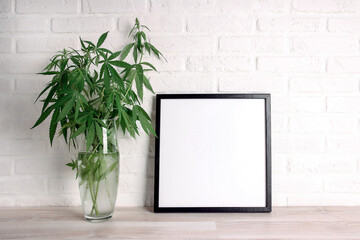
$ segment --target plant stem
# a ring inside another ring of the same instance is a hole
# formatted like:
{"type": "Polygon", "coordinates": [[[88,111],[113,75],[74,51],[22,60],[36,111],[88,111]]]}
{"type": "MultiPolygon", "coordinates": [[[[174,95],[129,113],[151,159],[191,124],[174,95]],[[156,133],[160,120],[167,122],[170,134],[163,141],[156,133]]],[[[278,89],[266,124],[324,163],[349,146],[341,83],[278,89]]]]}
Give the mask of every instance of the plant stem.
{"type": "Polygon", "coordinates": [[[95,210],[96,215],[99,215],[98,210],[96,204],[96,196],[94,199],[93,189],[92,191],[93,185],[93,180],[92,182],[91,177],[89,173],[89,188],[91,196],[91,197],[93,204],[92,209],[90,215],[92,215],[94,210],[95,210]]]}
{"type": "Polygon", "coordinates": [[[92,170],[88,175],[89,183],[89,188],[91,197],[93,204],[93,206],[90,215],[92,215],[94,210],[95,210],[96,215],[100,215],[99,214],[97,207],[97,196],[94,196],[94,191],[93,187],[94,183],[92,178],[91,175],[93,175],[93,179],[95,174],[94,172],[94,168],[93,170],[94,163],[91,162],[91,158],[92,159],[94,154],[95,154],[97,148],[99,147],[100,143],[98,143],[94,148],[91,154],[88,159],[89,164],[91,164],[92,170]]]}
{"type": "MultiPolygon", "coordinates": [[[[95,195],[95,208],[96,206],[95,212],[97,208],[96,203],[97,198],[99,189],[100,179],[97,181],[97,183],[95,195]]],[[[101,159],[99,159],[103,156],[99,156],[98,160],[96,161],[100,161],[100,165],[101,165],[101,159]]],[[[100,166],[98,167],[100,168],[100,166]]],[[[95,176],[95,173],[94,174],[95,176]]],[[[98,216],[98,213],[97,214],[98,216]]]]}

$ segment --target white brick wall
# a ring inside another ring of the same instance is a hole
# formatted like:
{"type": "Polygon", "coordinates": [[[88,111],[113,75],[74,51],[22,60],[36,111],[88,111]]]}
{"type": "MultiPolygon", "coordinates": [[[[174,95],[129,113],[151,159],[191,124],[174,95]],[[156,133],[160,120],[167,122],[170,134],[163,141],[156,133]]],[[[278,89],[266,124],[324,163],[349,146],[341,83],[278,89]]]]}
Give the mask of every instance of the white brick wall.
{"type": "MultiPolygon", "coordinates": [[[[151,28],[151,40],[167,57],[168,63],[152,60],[159,70],[160,74],[150,74],[155,91],[159,93],[206,92],[268,92],[272,94],[273,184],[273,205],[360,205],[360,9],[360,3],[356,0],[131,0],[124,1],[82,0],[0,0],[0,206],[51,205],[79,205],[80,201],[74,174],[65,164],[70,159],[62,139],[56,139],[54,147],[50,148],[46,123],[35,130],[29,130],[39,113],[41,105],[32,103],[48,78],[34,74],[41,70],[55,51],[65,47],[79,47],[78,36],[94,40],[103,32],[110,31],[107,47],[115,49],[125,45],[127,33],[136,17],[151,28]]],[[[117,204],[123,206],[139,206],[153,203],[154,139],[143,135],[135,141],[125,137],[120,139],[121,160],[119,193],[117,204]]],[[[150,93],[145,93],[145,108],[154,114],[154,105],[150,93]]]]}

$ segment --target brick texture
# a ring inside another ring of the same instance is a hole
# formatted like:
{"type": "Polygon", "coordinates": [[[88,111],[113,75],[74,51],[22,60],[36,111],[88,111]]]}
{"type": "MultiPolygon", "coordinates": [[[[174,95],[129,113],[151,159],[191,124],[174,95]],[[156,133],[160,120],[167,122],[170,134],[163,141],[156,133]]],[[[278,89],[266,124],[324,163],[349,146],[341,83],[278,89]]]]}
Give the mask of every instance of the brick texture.
{"type": "Polygon", "coordinates": [[[2,0],[0,3],[0,13],[10,13],[12,8],[12,1],[10,0],[2,0]]]}
{"type": "Polygon", "coordinates": [[[16,0],[16,12],[19,13],[76,13],[78,9],[78,0],[56,1],[58,0],[16,0]]]}
{"type": "MultiPolygon", "coordinates": [[[[41,110],[40,104],[33,104],[36,96],[50,78],[35,74],[45,67],[50,57],[58,50],[70,47],[79,48],[78,37],[95,41],[103,32],[110,31],[105,46],[114,50],[128,42],[127,34],[136,17],[151,29],[151,42],[164,53],[168,62],[150,59],[159,71],[150,77],[155,93],[272,93],[272,143],[273,205],[359,205],[360,169],[360,6],[358,1],[352,0],[151,0],[108,1],[96,0],[0,0],[0,11],[0,202],[0,206],[80,205],[80,199],[73,171],[64,165],[71,159],[62,139],[56,139],[53,147],[49,145],[47,123],[33,130],[29,130],[41,110]]],[[[142,134],[136,141],[125,135],[119,139],[121,156],[118,206],[140,206],[153,204],[154,150],[154,139],[142,134]]],[[[144,92],[144,107],[155,117],[154,97],[150,92],[144,92]]]]}

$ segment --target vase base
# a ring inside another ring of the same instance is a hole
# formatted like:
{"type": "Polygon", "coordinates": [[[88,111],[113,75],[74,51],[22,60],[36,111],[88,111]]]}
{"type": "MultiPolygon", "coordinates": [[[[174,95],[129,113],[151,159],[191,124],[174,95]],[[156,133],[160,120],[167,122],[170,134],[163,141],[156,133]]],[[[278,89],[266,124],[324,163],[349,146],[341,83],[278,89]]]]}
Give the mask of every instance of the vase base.
{"type": "Polygon", "coordinates": [[[85,216],[85,220],[92,223],[98,223],[103,222],[108,220],[113,216],[111,215],[107,215],[109,216],[99,217],[95,217],[85,216]]]}

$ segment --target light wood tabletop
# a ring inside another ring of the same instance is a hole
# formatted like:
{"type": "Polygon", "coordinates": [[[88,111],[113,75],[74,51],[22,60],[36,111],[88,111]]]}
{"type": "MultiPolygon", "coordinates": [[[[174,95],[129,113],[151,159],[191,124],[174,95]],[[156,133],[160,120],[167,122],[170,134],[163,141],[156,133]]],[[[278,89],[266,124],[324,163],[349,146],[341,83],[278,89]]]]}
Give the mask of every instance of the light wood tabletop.
{"type": "Polygon", "coordinates": [[[90,223],[85,221],[82,216],[81,207],[34,207],[20,208],[0,208],[0,239],[202,239],[206,240],[219,239],[321,239],[360,239],[360,207],[274,207],[272,213],[188,213],[175,214],[153,213],[151,208],[117,208],[111,220],[100,223],[90,223]]]}

